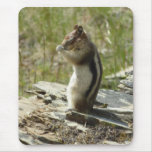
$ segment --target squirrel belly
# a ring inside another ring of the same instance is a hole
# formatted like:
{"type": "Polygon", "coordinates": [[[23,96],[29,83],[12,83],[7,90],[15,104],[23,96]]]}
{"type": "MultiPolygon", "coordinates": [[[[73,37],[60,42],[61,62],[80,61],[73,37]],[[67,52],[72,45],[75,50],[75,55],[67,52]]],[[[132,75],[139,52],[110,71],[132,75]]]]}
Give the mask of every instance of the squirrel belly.
{"type": "Polygon", "coordinates": [[[96,47],[90,40],[86,34],[83,30],[82,26],[80,26],[76,25],[73,31],[67,35],[65,37],[61,45],[57,46],[56,50],[62,54],[60,55],[63,55],[67,61],[73,65],[73,71],[74,71],[68,85],[67,90],[68,109],[73,109],[77,111],[85,113],[89,113],[91,111],[99,89],[102,76],[102,66],[100,58],[96,47]]]}
{"type": "Polygon", "coordinates": [[[78,66],[80,65],[76,66],[73,66],[73,69],[74,71],[69,83],[67,90],[68,107],[70,109],[75,109],[81,111],[86,111],[88,109],[88,105],[86,95],[85,95],[89,87],[89,82],[91,82],[93,76],[92,75],[89,69],[89,66],[87,65],[78,66]]]}
{"type": "Polygon", "coordinates": [[[100,61],[98,57],[98,54],[95,54],[95,55],[91,62],[88,63],[83,65],[73,66],[73,69],[74,71],[69,83],[67,90],[67,94],[68,104],[69,109],[73,109],[78,110],[78,111],[87,113],[92,109],[99,87],[101,79],[101,74],[100,61]]]}

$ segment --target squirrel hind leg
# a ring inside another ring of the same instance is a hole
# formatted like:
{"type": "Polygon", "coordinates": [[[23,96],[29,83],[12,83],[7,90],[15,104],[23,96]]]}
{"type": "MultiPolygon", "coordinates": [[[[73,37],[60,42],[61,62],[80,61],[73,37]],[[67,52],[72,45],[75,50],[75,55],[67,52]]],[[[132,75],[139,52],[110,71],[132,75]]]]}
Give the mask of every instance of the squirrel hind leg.
{"type": "Polygon", "coordinates": [[[90,113],[91,109],[92,111],[92,107],[90,107],[90,106],[85,99],[81,100],[80,100],[76,102],[74,102],[74,105],[73,109],[78,112],[85,113],[90,113]]]}

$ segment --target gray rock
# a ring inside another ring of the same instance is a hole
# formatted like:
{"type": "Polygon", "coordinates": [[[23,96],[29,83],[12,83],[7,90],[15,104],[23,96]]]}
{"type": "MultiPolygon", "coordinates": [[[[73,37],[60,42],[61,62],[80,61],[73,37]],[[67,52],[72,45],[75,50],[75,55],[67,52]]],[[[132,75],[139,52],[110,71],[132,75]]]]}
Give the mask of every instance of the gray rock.
{"type": "Polygon", "coordinates": [[[97,96],[97,102],[101,103],[108,104],[108,107],[111,108],[129,109],[132,110],[133,108],[133,96],[128,94],[124,94],[126,93],[110,90],[100,89],[97,96]]]}
{"type": "MultiPolygon", "coordinates": [[[[73,111],[67,111],[66,86],[61,84],[55,83],[51,83],[42,81],[33,85],[33,91],[27,91],[35,95],[28,98],[20,97],[19,102],[19,131],[20,129],[19,137],[21,141],[25,144],[32,144],[30,145],[39,144],[51,144],[70,143],[76,140],[74,143],[80,143],[83,141],[78,141],[78,139],[82,137],[81,132],[86,139],[85,133],[92,132],[96,139],[98,134],[97,130],[102,128],[101,126],[108,131],[107,126],[112,128],[116,131],[122,130],[121,129],[130,131],[132,136],[133,102],[133,96],[125,93],[111,90],[100,89],[97,96],[97,100],[94,105],[93,111],[89,114],[85,114],[73,111]],[[70,140],[68,136],[72,134],[73,131],[73,138],[75,138],[70,140]],[[76,134],[80,137],[78,138],[75,137],[74,134],[76,134]],[[91,129],[88,125],[92,125],[91,129]]],[[[126,134],[127,138],[124,142],[128,141],[129,136],[127,132],[126,134]]],[[[100,140],[95,140],[98,144],[100,140]]],[[[88,143],[88,141],[84,141],[84,143],[88,143]]]]}
{"type": "Polygon", "coordinates": [[[30,135],[28,134],[24,131],[19,130],[19,139],[23,144],[27,145],[31,145],[44,144],[38,140],[37,140],[30,135]]]}
{"type": "Polygon", "coordinates": [[[120,83],[125,85],[126,87],[133,88],[133,75],[128,76],[126,79],[120,81],[120,83]]]}
{"type": "Polygon", "coordinates": [[[114,74],[106,76],[105,78],[108,79],[113,79],[117,78],[120,79],[126,78],[128,74],[133,74],[133,66],[131,66],[129,67],[114,74]]]}
{"type": "Polygon", "coordinates": [[[120,84],[118,85],[119,91],[121,91],[125,93],[133,95],[133,71],[131,71],[127,73],[127,75],[126,79],[120,80],[120,84]]]}

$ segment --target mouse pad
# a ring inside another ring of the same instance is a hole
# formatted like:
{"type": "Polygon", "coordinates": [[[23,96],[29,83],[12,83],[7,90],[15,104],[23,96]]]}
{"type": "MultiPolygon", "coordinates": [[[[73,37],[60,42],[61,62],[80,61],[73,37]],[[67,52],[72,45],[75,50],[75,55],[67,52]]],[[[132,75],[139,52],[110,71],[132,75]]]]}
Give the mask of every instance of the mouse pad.
{"type": "Polygon", "coordinates": [[[131,143],[133,136],[133,15],[131,9],[124,7],[25,7],[19,13],[19,94],[19,111],[18,116],[19,140],[24,144],[28,145],[51,144],[73,144],[77,145],[84,144],[96,144],[123,145],[131,143]]]}

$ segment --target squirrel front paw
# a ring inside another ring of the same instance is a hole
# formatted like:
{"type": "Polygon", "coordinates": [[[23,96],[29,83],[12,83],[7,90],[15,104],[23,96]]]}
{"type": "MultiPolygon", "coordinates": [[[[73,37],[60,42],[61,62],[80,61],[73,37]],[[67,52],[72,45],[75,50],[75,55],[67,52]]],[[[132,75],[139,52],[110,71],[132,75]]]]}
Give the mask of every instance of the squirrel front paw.
{"type": "Polygon", "coordinates": [[[64,47],[62,45],[58,45],[56,48],[56,52],[57,50],[59,52],[64,50],[64,47]]]}

